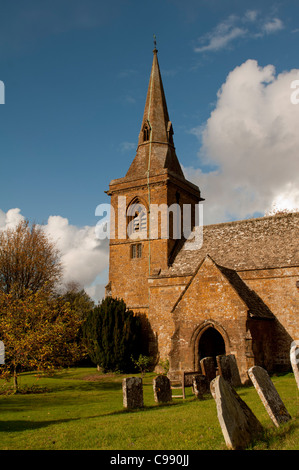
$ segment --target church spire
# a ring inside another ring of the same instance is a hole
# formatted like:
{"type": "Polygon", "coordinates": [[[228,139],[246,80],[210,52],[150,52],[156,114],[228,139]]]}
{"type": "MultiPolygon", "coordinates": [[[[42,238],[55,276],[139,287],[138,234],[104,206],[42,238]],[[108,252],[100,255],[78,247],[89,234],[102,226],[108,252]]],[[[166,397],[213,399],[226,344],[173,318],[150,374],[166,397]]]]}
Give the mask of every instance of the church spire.
{"type": "Polygon", "coordinates": [[[139,134],[138,146],[136,156],[129,169],[126,176],[137,178],[161,173],[167,170],[184,179],[184,176],[176,155],[173,140],[173,131],[172,124],[169,117],[159,65],[158,58],[158,53],[155,40],[154,45],[152,66],[145,105],[140,133],[139,134]]]}
{"type": "Polygon", "coordinates": [[[148,126],[152,133],[152,142],[163,142],[167,144],[169,141],[167,137],[167,131],[169,123],[169,116],[164,91],[158,60],[158,51],[155,46],[153,53],[153,59],[151,72],[148,89],[144,111],[141,131],[139,137],[139,144],[145,141],[144,136],[143,129],[148,126]]]}

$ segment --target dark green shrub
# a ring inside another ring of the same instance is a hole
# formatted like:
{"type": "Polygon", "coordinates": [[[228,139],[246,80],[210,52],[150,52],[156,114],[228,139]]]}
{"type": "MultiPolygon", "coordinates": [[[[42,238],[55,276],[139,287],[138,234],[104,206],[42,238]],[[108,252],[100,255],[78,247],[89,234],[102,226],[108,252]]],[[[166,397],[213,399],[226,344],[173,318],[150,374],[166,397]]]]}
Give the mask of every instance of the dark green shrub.
{"type": "Polygon", "coordinates": [[[142,344],[141,337],[141,319],[131,311],[127,309],[125,302],[121,299],[115,299],[109,296],[103,300],[101,304],[90,311],[83,326],[83,331],[84,339],[90,359],[105,372],[110,371],[130,372],[134,370],[134,366],[131,357],[138,358],[141,351],[142,344]]]}

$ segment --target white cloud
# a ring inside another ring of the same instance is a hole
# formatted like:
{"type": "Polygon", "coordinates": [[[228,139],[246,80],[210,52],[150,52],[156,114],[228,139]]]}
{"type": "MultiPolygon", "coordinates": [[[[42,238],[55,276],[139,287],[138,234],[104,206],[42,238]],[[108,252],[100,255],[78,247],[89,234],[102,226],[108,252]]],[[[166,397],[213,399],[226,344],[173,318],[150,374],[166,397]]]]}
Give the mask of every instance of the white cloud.
{"type": "Polygon", "coordinates": [[[254,10],[248,10],[245,12],[244,19],[242,20],[247,21],[254,22],[257,18],[258,14],[258,11],[254,10]]]}
{"type": "Polygon", "coordinates": [[[266,35],[275,33],[284,28],[284,24],[280,18],[274,18],[263,19],[257,10],[247,10],[243,16],[231,15],[226,19],[221,22],[212,30],[198,39],[200,45],[194,48],[194,51],[200,53],[211,51],[217,51],[225,48],[229,46],[238,39],[245,38],[260,38],[266,35]]]}
{"type": "Polygon", "coordinates": [[[19,208],[15,208],[7,211],[7,213],[6,213],[0,209],[0,230],[2,230],[8,228],[13,228],[18,225],[21,221],[25,219],[23,215],[22,216],[21,211],[19,208]]]}
{"type": "MultiPolygon", "coordinates": [[[[287,209],[299,207],[299,161],[298,157],[299,141],[298,125],[299,119],[299,105],[292,104],[290,98],[292,81],[299,78],[299,70],[291,70],[277,75],[272,64],[261,68],[255,60],[248,60],[240,66],[235,68],[228,76],[218,93],[216,106],[206,124],[198,127],[198,137],[201,144],[199,155],[202,164],[211,166],[213,170],[205,173],[199,169],[186,168],[185,173],[187,177],[198,184],[202,191],[202,196],[206,199],[204,213],[205,223],[212,223],[242,218],[269,211],[274,203],[281,206],[284,200],[287,209]]],[[[194,128],[192,133],[196,135],[194,128]]]]}
{"type": "Polygon", "coordinates": [[[265,31],[267,34],[271,34],[284,28],[283,22],[278,18],[273,18],[273,19],[265,23],[263,27],[265,31]]]}
{"type": "Polygon", "coordinates": [[[78,227],[69,224],[68,219],[58,216],[50,216],[47,223],[44,228],[49,237],[56,242],[57,247],[61,253],[61,260],[64,267],[64,282],[74,281],[86,288],[92,286],[97,276],[108,267],[108,240],[97,240],[95,232],[95,227],[91,226],[78,227]]]}
{"type": "MultiPolygon", "coordinates": [[[[68,219],[58,216],[50,216],[46,224],[42,226],[49,237],[56,245],[61,254],[61,260],[63,267],[63,282],[76,282],[97,300],[102,298],[104,290],[106,272],[108,265],[108,239],[102,240],[97,240],[95,232],[95,227],[91,226],[78,227],[73,225],[70,225],[68,219]]],[[[25,219],[19,208],[7,210],[7,214],[0,209],[0,229],[16,226],[20,221],[25,219]]]]}
{"type": "Polygon", "coordinates": [[[299,187],[291,183],[287,183],[285,187],[280,190],[278,194],[274,199],[272,205],[272,209],[275,211],[283,211],[285,210],[290,211],[295,209],[299,212],[299,187]]]}
{"type": "Polygon", "coordinates": [[[199,39],[199,42],[207,42],[207,45],[200,46],[195,48],[195,52],[215,51],[221,49],[225,47],[234,40],[241,36],[244,36],[247,32],[247,30],[243,28],[236,25],[238,19],[235,15],[231,15],[229,18],[220,23],[210,32],[205,35],[199,39]]]}

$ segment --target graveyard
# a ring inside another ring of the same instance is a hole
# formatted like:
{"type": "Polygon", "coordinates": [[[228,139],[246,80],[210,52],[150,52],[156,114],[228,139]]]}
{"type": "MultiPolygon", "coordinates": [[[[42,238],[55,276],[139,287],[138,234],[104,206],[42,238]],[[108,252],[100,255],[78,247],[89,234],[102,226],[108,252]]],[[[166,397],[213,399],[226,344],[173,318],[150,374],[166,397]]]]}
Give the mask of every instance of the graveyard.
{"type": "MultiPolygon", "coordinates": [[[[158,376],[154,373],[146,373],[142,378],[137,373],[139,392],[142,381],[142,407],[132,409],[125,406],[124,393],[124,382],[128,384],[133,376],[112,373],[102,374],[94,368],[81,367],[62,370],[49,377],[37,377],[34,372],[22,373],[20,379],[20,394],[11,394],[8,383],[0,382],[1,422],[0,450],[36,450],[40,449],[53,450],[179,450],[225,450],[229,448],[224,437],[218,417],[215,399],[210,393],[196,394],[190,385],[185,388],[185,398],[173,398],[164,402],[165,394],[159,393],[165,380],[154,381],[158,376]]],[[[249,450],[299,450],[299,395],[294,373],[287,374],[271,376],[271,381],[291,418],[277,426],[271,418],[254,385],[235,387],[235,392],[250,410],[263,428],[263,432],[244,447],[249,450]]]]}

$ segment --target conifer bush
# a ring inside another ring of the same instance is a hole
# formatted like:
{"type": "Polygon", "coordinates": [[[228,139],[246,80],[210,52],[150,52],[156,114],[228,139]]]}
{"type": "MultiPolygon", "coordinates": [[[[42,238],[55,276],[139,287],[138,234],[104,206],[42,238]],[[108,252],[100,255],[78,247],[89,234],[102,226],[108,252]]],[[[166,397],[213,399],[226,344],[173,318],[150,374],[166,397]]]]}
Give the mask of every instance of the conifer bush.
{"type": "Polygon", "coordinates": [[[142,348],[141,331],[141,321],[138,315],[134,315],[133,311],[127,309],[125,302],[121,299],[117,299],[110,297],[106,297],[99,306],[94,307],[89,313],[83,326],[83,331],[84,339],[88,354],[93,363],[100,367],[105,372],[112,371],[126,372],[131,372],[135,369],[131,358],[138,358],[142,348]]]}

